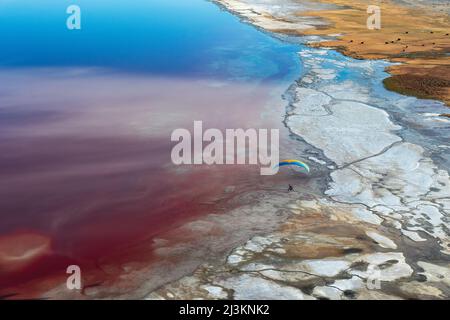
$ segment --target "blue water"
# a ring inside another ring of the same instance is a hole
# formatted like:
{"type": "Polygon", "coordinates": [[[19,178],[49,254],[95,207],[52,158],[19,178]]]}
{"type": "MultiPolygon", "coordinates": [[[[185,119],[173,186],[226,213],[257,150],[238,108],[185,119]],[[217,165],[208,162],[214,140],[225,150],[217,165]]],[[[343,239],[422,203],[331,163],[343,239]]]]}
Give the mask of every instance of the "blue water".
{"type": "Polygon", "coordinates": [[[296,54],[299,49],[297,45],[283,42],[239,21],[236,17],[223,11],[216,5],[205,0],[137,0],[133,1],[103,0],[18,0],[0,2],[0,67],[95,67],[110,68],[121,71],[169,76],[222,77],[245,81],[266,80],[278,80],[290,75],[298,74],[299,64],[296,54]],[[77,4],[81,9],[81,30],[69,30],[66,26],[66,19],[70,16],[65,11],[70,4],[77,4]]]}
{"type": "MultiPolygon", "coordinates": [[[[20,230],[28,230],[51,237],[55,259],[42,259],[42,265],[27,269],[21,265],[16,278],[0,277],[0,296],[4,286],[25,282],[52,272],[61,273],[59,259],[92,260],[88,265],[99,265],[100,258],[168,228],[167,224],[203,213],[203,198],[218,199],[223,198],[223,188],[210,187],[226,180],[238,188],[244,184],[253,185],[226,167],[200,175],[196,171],[179,173],[169,165],[171,150],[170,131],[198,120],[223,122],[233,128],[262,123],[267,101],[300,74],[299,46],[275,38],[245,23],[207,0],[0,0],[0,177],[0,240],[7,244],[6,248],[14,247],[14,240],[5,236],[20,230]],[[77,4],[81,9],[81,30],[67,30],[67,6],[77,4]],[[217,80],[227,80],[224,86],[209,86],[217,80]],[[88,68],[89,72],[71,72],[88,68]]],[[[278,126],[282,125],[283,115],[280,111],[278,126]]],[[[257,174],[247,179],[258,179],[257,174]]]]}

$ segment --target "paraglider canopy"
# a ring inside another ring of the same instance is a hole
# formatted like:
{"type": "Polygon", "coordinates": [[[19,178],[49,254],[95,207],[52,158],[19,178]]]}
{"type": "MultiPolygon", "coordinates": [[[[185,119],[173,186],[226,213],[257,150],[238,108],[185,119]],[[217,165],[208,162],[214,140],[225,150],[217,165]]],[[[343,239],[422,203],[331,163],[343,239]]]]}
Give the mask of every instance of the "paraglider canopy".
{"type": "Polygon", "coordinates": [[[299,167],[303,169],[308,173],[310,172],[310,170],[309,166],[305,163],[301,161],[293,159],[289,159],[291,160],[285,160],[281,161],[278,165],[278,167],[289,166],[294,166],[299,167]]]}

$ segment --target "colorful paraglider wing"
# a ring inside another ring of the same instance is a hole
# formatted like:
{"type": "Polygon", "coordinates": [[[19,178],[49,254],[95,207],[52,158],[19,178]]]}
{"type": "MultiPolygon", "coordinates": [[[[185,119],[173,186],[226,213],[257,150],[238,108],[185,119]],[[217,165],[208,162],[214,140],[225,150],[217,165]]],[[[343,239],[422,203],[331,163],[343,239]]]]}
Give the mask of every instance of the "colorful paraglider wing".
{"type": "Polygon", "coordinates": [[[310,170],[309,166],[305,163],[302,162],[298,160],[282,160],[278,165],[278,167],[287,166],[295,166],[303,168],[304,168],[309,174],[310,170]]]}

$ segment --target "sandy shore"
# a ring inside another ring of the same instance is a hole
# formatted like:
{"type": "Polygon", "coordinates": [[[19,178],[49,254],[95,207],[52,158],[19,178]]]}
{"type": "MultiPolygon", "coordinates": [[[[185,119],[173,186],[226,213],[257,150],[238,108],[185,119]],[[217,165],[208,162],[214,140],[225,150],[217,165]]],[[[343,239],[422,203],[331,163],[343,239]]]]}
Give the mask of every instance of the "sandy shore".
{"type": "Polygon", "coordinates": [[[381,1],[377,3],[365,0],[350,1],[344,0],[294,1],[289,0],[272,2],[262,1],[248,1],[220,0],[219,3],[243,16],[257,26],[275,33],[302,35],[319,36],[321,40],[310,44],[314,46],[334,48],[348,56],[360,59],[386,59],[401,63],[388,69],[392,76],[384,81],[388,89],[405,94],[423,98],[441,100],[450,106],[450,58],[448,54],[450,47],[448,4],[437,2],[430,6],[422,2],[416,3],[408,2],[409,6],[402,6],[392,1],[381,1]],[[377,4],[381,10],[381,30],[371,30],[367,29],[367,6],[377,4]],[[322,40],[328,35],[334,38],[322,40]]]}
{"type": "MultiPolygon", "coordinates": [[[[284,123],[304,146],[303,156],[308,158],[313,166],[313,176],[326,177],[324,193],[303,187],[296,191],[294,200],[291,194],[287,203],[279,202],[272,214],[289,211],[289,217],[273,232],[258,235],[233,249],[224,259],[206,262],[193,273],[150,293],[148,299],[444,299],[450,298],[450,243],[449,239],[450,189],[449,165],[444,156],[450,147],[448,140],[440,141],[438,126],[448,127],[448,121],[438,116],[447,109],[440,103],[412,98],[387,91],[382,86],[385,67],[395,70],[387,61],[356,59],[347,51],[347,57],[326,48],[303,48],[299,54],[304,67],[301,79],[289,89],[290,100],[284,123]],[[425,110],[430,112],[410,115],[411,110],[425,110]]],[[[322,34],[331,28],[323,25],[322,17],[306,18],[297,12],[313,12],[317,9],[334,11],[323,4],[286,1],[272,2],[252,0],[243,1],[219,0],[221,4],[250,23],[269,31],[287,33],[309,34],[302,39],[324,45],[322,34]]],[[[324,44],[334,49],[346,40],[333,40],[324,44]]],[[[368,55],[383,54],[374,49],[364,53],[368,55]]],[[[352,44],[338,51],[353,50],[352,44]]],[[[404,66],[411,67],[415,64],[410,60],[404,66]]]]}

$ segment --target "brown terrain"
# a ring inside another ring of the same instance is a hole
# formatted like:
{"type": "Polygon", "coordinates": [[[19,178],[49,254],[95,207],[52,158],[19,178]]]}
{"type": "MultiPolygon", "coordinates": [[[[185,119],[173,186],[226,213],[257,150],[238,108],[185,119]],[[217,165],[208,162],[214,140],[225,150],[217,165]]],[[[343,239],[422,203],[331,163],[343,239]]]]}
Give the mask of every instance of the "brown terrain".
{"type": "Polygon", "coordinates": [[[408,95],[429,99],[438,99],[450,106],[450,23],[448,14],[429,10],[424,7],[407,7],[398,5],[390,1],[376,1],[358,0],[354,1],[342,0],[318,0],[323,3],[334,4],[343,7],[336,10],[325,10],[304,12],[300,14],[324,18],[330,23],[326,26],[315,29],[310,29],[301,32],[311,35],[321,35],[340,34],[335,40],[322,42],[315,45],[335,48],[344,54],[359,59],[387,59],[401,64],[390,67],[387,71],[392,75],[384,81],[386,88],[408,95]],[[368,30],[366,21],[368,17],[367,8],[370,4],[377,5],[381,8],[381,29],[368,30]]]}

